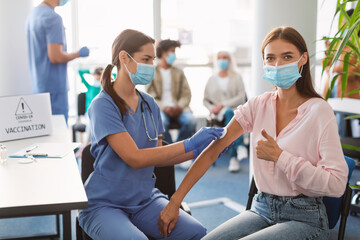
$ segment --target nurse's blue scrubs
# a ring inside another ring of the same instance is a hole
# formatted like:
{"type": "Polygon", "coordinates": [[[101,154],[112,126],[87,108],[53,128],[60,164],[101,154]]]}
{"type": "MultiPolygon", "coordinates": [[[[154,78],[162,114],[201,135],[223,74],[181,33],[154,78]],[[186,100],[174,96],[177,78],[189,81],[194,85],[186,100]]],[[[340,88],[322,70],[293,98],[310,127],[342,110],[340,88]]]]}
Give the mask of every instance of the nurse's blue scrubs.
{"type": "Polygon", "coordinates": [[[47,48],[49,44],[61,44],[63,52],[67,52],[67,45],[66,41],[65,30],[61,16],[55,12],[53,8],[47,5],[41,5],[34,8],[29,15],[26,21],[26,26],[28,49],[29,67],[33,93],[45,93],[49,91],[50,95],[52,114],[63,114],[65,117],[66,123],[68,118],[68,92],[69,88],[67,76],[67,63],[54,64],[49,60],[47,48]]]}
{"type": "MultiPolygon", "coordinates": [[[[158,239],[162,239],[157,223],[160,212],[168,202],[167,197],[154,187],[156,178],[153,173],[154,167],[148,167],[136,170],[127,165],[113,150],[106,140],[106,136],[122,132],[128,132],[136,143],[139,149],[157,147],[157,141],[150,141],[146,134],[141,112],[142,99],[140,95],[136,112],[130,109],[131,113],[122,116],[118,108],[112,99],[105,91],[101,91],[91,104],[88,110],[92,135],[92,142],[91,153],[96,159],[94,166],[94,172],[90,175],[85,184],[85,188],[89,202],[88,209],[80,211],[79,218],[80,225],[91,238],[104,240],[127,239],[147,239],[146,234],[158,239]]],[[[206,234],[206,229],[195,219],[181,210],[179,214],[178,221],[174,229],[167,239],[199,239],[206,234]]],[[[162,134],[164,130],[161,119],[160,110],[152,97],[145,93],[140,93],[149,104],[152,111],[158,133],[162,134]]],[[[143,104],[147,128],[151,138],[155,138],[155,131],[150,112],[146,104],[143,104]]]]}

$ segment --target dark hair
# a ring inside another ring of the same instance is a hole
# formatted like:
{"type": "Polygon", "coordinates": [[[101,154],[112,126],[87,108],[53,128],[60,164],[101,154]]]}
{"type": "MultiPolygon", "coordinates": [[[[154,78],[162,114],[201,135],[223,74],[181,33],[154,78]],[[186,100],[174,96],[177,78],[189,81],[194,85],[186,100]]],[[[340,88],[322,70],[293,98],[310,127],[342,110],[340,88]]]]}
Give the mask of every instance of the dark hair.
{"type": "Polygon", "coordinates": [[[94,70],[94,74],[97,75],[101,75],[103,70],[103,68],[102,67],[98,67],[94,70]]]}
{"type": "Polygon", "coordinates": [[[181,45],[180,41],[170,40],[171,39],[167,39],[165,40],[161,40],[157,45],[156,50],[156,54],[157,58],[161,58],[162,54],[170,49],[170,48],[175,47],[181,47],[181,45]]]}
{"type": "MultiPolygon", "coordinates": [[[[262,43],[262,49],[261,47],[262,55],[264,59],[264,50],[267,45],[271,42],[275,40],[280,39],[284,40],[296,46],[296,47],[301,54],[308,52],[307,47],[305,41],[301,35],[294,28],[290,27],[282,26],[284,27],[279,27],[272,30],[265,38],[262,43]]],[[[308,57],[307,63],[303,66],[302,75],[296,82],[296,88],[300,94],[304,97],[313,97],[322,98],[314,89],[311,76],[310,69],[310,60],[308,57]]]]}
{"type": "Polygon", "coordinates": [[[110,95],[113,100],[118,107],[122,115],[127,114],[128,112],[128,108],[124,100],[119,96],[117,94],[113,88],[112,80],[112,70],[115,65],[119,73],[121,66],[119,58],[119,54],[122,50],[126,51],[129,55],[133,56],[134,53],[140,51],[141,47],[149,43],[155,44],[155,40],[141,32],[132,29],[128,29],[121,32],[115,39],[112,46],[112,64],[107,65],[101,77],[101,83],[104,90],[106,92],[110,95]]]}

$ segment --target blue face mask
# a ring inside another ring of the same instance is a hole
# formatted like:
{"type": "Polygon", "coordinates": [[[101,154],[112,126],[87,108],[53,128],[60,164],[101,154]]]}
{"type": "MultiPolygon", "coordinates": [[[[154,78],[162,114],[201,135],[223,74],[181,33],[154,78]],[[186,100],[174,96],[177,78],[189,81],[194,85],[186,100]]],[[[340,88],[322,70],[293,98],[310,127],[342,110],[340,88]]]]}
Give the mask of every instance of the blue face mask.
{"type": "Polygon", "coordinates": [[[132,81],[134,85],[146,85],[150,83],[153,80],[155,72],[155,66],[151,64],[148,64],[138,63],[132,58],[130,54],[127,55],[137,64],[137,70],[135,74],[131,73],[128,69],[124,63],[124,65],[129,74],[130,78],[132,81]]]}
{"type": "Polygon", "coordinates": [[[58,5],[62,6],[65,5],[68,1],[69,0],[60,0],[60,4],[58,5]]]}
{"type": "Polygon", "coordinates": [[[302,68],[303,66],[301,67],[300,74],[298,68],[298,63],[302,57],[303,56],[301,56],[298,61],[293,62],[291,63],[278,66],[265,65],[264,68],[264,73],[263,78],[279,88],[287,89],[291,87],[301,76],[302,68]]]}
{"type": "Polygon", "coordinates": [[[176,59],[176,57],[175,53],[171,52],[170,52],[166,58],[167,59],[165,59],[168,65],[172,65],[176,59]]]}
{"type": "Polygon", "coordinates": [[[217,65],[222,71],[226,70],[229,66],[229,61],[226,59],[218,59],[217,61],[217,65]]]}

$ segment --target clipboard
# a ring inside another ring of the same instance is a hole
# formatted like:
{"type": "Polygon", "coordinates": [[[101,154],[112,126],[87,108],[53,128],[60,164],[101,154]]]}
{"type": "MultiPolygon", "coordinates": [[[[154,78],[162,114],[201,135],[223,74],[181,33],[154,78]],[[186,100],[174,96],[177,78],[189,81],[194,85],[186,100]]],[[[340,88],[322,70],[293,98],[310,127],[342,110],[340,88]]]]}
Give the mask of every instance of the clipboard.
{"type": "Polygon", "coordinates": [[[28,154],[29,155],[30,155],[37,158],[60,158],[64,157],[69,153],[71,152],[81,144],[79,143],[34,143],[16,152],[9,155],[8,157],[13,158],[26,158],[28,154]]]}

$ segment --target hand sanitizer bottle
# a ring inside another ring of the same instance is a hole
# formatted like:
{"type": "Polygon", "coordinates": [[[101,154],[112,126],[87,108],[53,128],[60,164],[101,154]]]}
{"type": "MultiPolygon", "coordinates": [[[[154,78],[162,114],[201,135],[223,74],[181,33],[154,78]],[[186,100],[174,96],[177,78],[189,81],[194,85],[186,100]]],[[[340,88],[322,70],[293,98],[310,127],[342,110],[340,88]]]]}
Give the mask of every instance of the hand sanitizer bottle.
{"type": "Polygon", "coordinates": [[[0,145],[0,164],[6,164],[7,160],[7,150],[5,146],[4,145],[0,145]]]}

